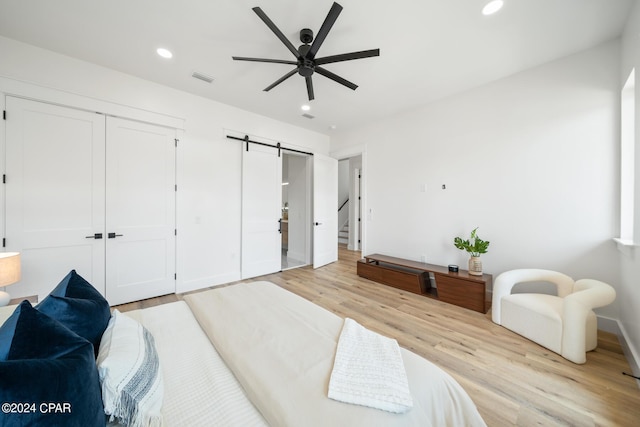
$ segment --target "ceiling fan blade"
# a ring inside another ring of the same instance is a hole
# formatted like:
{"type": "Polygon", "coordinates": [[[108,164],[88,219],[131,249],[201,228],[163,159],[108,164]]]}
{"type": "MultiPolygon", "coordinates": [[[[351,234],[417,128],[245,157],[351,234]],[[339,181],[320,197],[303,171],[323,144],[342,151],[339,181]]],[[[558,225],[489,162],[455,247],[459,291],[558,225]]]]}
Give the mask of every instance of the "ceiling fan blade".
{"type": "Polygon", "coordinates": [[[325,39],[328,33],[334,24],[342,10],[342,6],[334,2],[328,14],[314,39],[312,44],[309,50],[305,56],[308,59],[314,59],[318,51],[325,39]]]}
{"type": "Polygon", "coordinates": [[[294,65],[298,65],[296,61],[281,60],[276,59],[254,58],[246,57],[242,57],[232,56],[233,60],[246,61],[258,62],[275,63],[294,65]]]}
{"type": "Polygon", "coordinates": [[[292,76],[297,72],[297,68],[286,74],[278,80],[263,90],[264,91],[268,91],[272,89],[284,81],[292,76]]]}
{"type": "Polygon", "coordinates": [[[314,100],[314,94],[312,78],[311,76],[306,76],[308,77],[305,77],[307,88],[308,95],[309,101],[314,100]]]}
{"type": "Polygon", "coordinates": [[[330,56],[325,57],[316,59],[315,62],[317,65],[321,65],[325,64],[352,60],[365,58],[379,56],[381,51],[378,49],[369,50],[349,53],[330,56]]]}
{"type": "Polygon", "coordinates": [[[295,47],[278,28],[262,10],[260,7],[254,7],[252,9],[280,40],[291,52],[297,59],[301,56],[295,47]]]}
{"type": "Polygon", "coordinates": [[[316,66],[314,71],[349,88],[355,90],[358,86],[351,82],[319,66],[316,66]]]}

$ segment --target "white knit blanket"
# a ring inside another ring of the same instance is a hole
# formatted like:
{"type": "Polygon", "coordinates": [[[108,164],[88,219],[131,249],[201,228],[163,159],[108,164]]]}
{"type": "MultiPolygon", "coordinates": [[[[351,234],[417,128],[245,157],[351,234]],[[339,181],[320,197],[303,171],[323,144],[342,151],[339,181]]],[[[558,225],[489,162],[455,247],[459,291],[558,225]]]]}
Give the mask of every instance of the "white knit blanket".
{"type": "Polygon", "coordinates": [[[412,408],[413,402],[409,389],[408,381],[399,346],[396,340],[382,336],[365,328],[350,318],[346,318],[340,335],[328,389],[328,397],[334,400],[376,408],[395,413],[403,413],[412,408]]]}

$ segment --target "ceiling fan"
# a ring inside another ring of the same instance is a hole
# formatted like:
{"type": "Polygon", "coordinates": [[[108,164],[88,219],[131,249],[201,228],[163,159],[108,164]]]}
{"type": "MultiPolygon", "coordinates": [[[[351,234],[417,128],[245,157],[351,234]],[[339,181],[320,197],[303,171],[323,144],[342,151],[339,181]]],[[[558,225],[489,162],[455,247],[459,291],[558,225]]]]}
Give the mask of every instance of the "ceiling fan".
{"type": "Polygon", "coordinates": [[[309,101],[314,99],[312,76],[315,72],[347,87],[354,90],[359,86],[337,75],[322,67],[325,64],[379,56],[379,49],[375,49],[316,58],[317,53],[342,10],[342,6],[334,2],[329,12],[315,38],[312,30],[305,28],[300,31],[300,39],[303,44],[297,49],[293,45],[263,11],[260,7],[251,8],[289,50],[295,56],[296,60],[286,60],[243,57],[232,56],[233,60],[286,64],[293,65],[297,67],[264,89],[265,92],[270,90],[297,73],[305,78],[309,101]]]}

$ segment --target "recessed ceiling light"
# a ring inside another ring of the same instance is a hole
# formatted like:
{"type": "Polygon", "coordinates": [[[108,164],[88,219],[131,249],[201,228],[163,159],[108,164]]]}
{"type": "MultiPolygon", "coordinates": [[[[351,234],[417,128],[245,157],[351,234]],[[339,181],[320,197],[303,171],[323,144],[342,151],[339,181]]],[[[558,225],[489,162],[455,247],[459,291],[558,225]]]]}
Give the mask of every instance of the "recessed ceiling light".
{"type": "Polygon", "coordinates": [[[172,58],[173,55],[172,52],[165,48],[158,48],[157,50],[157,54],[162,57],[168,59],[172,58]]]}
{"type": "Polygon", "coordinates": [[[302,112],[303,111],[308,111],[312,108],[307,104],[303,105],[301,107],[302,112]]]}
{"type": "Polygon", "coordinates": [[[493,0],[486,4],[482,10],[483,15],[491,15],[497,12],[502,8],[504,4],[503,0],[493,0]]]}

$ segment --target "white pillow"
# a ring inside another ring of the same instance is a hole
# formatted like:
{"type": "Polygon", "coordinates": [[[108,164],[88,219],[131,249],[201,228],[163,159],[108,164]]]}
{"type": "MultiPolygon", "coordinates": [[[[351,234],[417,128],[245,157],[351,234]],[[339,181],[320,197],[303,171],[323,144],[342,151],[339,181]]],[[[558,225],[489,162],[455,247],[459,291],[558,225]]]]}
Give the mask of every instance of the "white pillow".
{"type": "Polygon", "coordinates": [[[105,414],[110,416],[110,421],[116,421],[127,426],[138,427],[153,427],[162,425],[161,409],[164,391],[160,364],[153,337],[149,331],[136,321],[115,310],[102,337],[97,360],[98,370],[102,388],[102,395],[105,414]]]}

